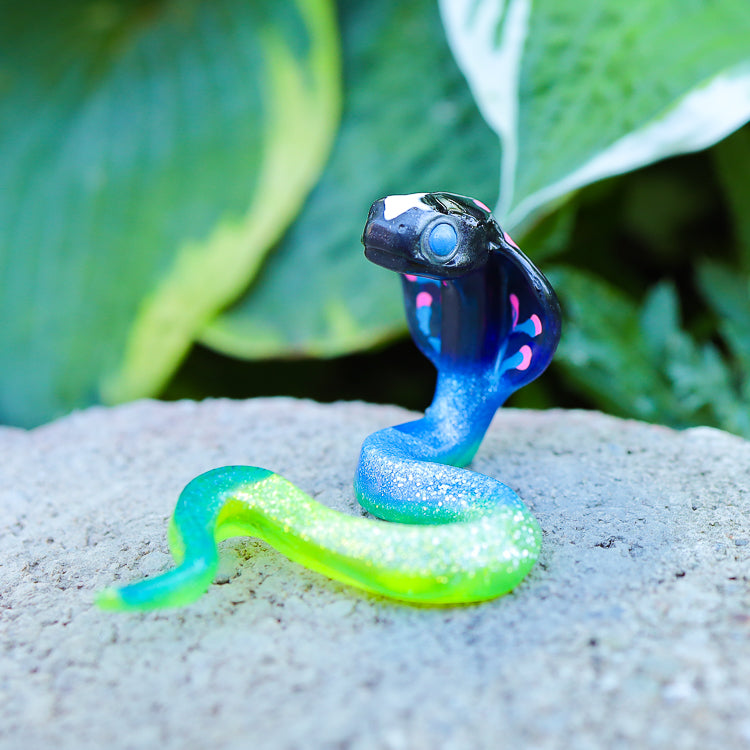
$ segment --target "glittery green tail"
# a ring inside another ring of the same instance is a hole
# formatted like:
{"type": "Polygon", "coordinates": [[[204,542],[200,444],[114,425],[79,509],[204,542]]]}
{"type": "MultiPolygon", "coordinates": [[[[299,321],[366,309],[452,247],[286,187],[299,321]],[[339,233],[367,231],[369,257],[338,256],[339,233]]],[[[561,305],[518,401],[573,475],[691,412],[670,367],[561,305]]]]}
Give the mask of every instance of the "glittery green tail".
{"type": "Polygon", "coordinates": [[[181,494],[170,527],[170,546],[179,566],[165,574],[118,589],[106,589],[96,599],[100,607],[113,610],[143,610],[188,604],[206,591],[214,577],[218,563],[217,541],[236,536],[259,536],[289,558],[327,576],[369,591],[403,600],[426,603],[472,602],[493,598],[514,589],[538,559],[541,537],[537,522],[527,509],[499,504],[492,511],[471,520],[434,525],[415,525],[380,521],[346,515],[318,503],[282,477],[254,467],[231,466],[213,470],[194,479],[181,494]]]}

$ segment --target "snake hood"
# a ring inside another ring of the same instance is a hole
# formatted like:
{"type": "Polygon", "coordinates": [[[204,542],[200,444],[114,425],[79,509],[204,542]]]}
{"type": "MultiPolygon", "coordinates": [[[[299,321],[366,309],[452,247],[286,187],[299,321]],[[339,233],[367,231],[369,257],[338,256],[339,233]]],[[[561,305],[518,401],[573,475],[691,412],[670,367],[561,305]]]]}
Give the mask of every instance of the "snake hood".
{"type": "Polygon", "coordinates": [[[502,229],[486,205],[475,199],[451,193],[434,192],[388,196],[373,203],[362,236],[366,257],[376,264],[402,274],[406,314],[411,334],[417,345],[439,370],[465,370],[492,373],[503,397],[537,377],[549,364],[560,336],[560,310],[557,298],[549,282],[502,229]]]}

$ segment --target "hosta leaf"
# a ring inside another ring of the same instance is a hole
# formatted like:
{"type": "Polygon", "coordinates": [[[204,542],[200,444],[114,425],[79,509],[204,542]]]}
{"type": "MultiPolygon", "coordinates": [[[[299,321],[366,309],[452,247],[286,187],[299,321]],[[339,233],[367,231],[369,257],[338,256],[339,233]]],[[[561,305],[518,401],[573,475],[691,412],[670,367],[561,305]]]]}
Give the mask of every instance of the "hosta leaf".
{"type": "Polygon", "coordinates": [[[566,194],[596,180],[633,169],[674,154],[701,149],[723,138],[750,118],[750,4],[745,0],[717,0],[713,2],[655,2],[651,0],[583,0],[577,3],[542,0],[441,0],[440,6],[452,49],[470,84],[483,114],[504,144],[499,215],[511,228],[562,200],[566,194]]]}
{"type": "Polygon", "coordinates": [[[392,1],[340,4],[346,93],[341,128],[329,164],[302,212],[244,298],[210,325],[202,337],[210,346],[237,356],[258,357],[295,354],[332,355],[361,348],[394,335],[405,328],[399,285],[393,273],[375,267],[364,259],[360,237],[371,201],[388,194],[440,190],[471,194],[490,202],[496,197],[499,150],[495,136],[481,118],[462,77],[451,57],[433,0],[417,0],[407,3],[392,1]]]}
{"type": "Polygon", "coordinates": [[[0,419],[28,425],[103,397],[111,402],[155,392],[168,377],[207,318],[243,290],[267,250],[295,214],[325,158],[337,121],[339,77],[335,20],[329,0],[142,0],[6,2],[0,8],[0,419]]]}

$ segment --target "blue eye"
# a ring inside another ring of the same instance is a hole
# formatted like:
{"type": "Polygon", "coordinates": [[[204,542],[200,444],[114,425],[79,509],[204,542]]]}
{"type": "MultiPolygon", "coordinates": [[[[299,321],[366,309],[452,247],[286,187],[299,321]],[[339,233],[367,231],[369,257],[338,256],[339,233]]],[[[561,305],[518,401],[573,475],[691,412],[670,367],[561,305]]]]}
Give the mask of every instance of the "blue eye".
{"type": "Polygon", "coordinates": [[[444,258],[448,256],[455,250],[457,243],[457,234],[455,229],[450,223],[442,222],[435,225],[430,231],[428,239],[428,244],[431,251],[434,255],[440,258],[444,258]]]}

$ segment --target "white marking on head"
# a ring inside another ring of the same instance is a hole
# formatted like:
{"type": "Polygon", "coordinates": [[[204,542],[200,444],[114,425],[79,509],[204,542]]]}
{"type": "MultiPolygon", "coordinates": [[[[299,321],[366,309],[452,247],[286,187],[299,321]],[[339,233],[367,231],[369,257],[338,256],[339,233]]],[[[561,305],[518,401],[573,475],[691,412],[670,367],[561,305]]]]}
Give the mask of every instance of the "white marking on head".
{"type": "Polygon", "coordinates": [[[384,219],[390,220],[404,213],[412,208],[419,208],[423,210],[429,210],[429,207],[422,203],[421,200],[427,193],[415,193],[406,195],[395,195],[389,196],[384,199],[384,219]]]}

